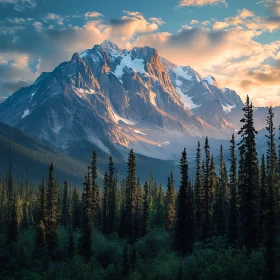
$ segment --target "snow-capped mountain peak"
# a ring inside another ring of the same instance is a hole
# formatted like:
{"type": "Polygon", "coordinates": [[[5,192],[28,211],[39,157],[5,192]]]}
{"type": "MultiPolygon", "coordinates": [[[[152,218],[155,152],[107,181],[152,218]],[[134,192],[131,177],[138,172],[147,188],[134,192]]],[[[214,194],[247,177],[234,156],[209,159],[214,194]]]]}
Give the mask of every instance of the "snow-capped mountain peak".
{"type": "Polygon", "coordinates": [[[131,50],[120,49],[117,45],[108,40],[81,53],[74,53],[70,61],[61,63],[51,72],[41,74],[33,85],[19,90],[0,105],[0,121],[21,128],[27,133],[50,142],[68,152],[81,141],[86,141],[97,146],[107,153],[128,148],[134,148],[136,152],[161,158],[170,158],[170,154],[178,147],[177,143],[182,139],[193,136],[213,135],[223,137],[223,132],[220,128],[231,128],[230,115],[233,110],[242,106],[242,102],[240,98],[235,92],[228,89],[220,89],[214,77],[210,76],[203,79],[200,74],[189,66],[179,66],[161,57],[155,49],[148,47],[136,47],[131,50]]]}

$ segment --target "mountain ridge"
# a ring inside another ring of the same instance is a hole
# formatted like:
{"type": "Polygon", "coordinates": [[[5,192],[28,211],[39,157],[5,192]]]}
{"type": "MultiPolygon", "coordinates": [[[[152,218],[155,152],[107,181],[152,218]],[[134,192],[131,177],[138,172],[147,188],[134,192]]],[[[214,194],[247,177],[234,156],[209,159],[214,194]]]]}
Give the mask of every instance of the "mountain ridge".
{"type": "Polygon", "coordinates": [[[108,40],[81,53],[74,53],[70,61],[61,63],[51,72],[43,72],[31,86],[18,90],[0,105],[0,121],[19,128],[31,135],[43,140],[50,142],[67,153],[81,141],[85,139],[95,145],[108,154],[117,151],[122,153],[133,147],[137,153],[147,156],[162,159],[175,159],[186,141],[192,141],[193,136],[201,137],[206,136],[223,139],[227,139],[237,127],[237,117],[244,103],[234,90],[219,87],[218,83],[213,76],[203,77],[189,66],[179,66],[159,56],[157,51],[149,47],[140,48],[136,47],[129,51],[120,48],[108,40]]]}

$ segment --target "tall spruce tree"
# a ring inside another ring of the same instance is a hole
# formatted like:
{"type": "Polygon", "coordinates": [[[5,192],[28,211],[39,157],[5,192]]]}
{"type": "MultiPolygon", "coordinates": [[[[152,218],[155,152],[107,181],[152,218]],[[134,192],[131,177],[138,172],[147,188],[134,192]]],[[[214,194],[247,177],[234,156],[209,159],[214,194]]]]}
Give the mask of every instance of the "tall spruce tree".
{"type": "Polygon", "coordinates": [[[137,238],[138,238],[141,236],[142,230],[142,218],[143,198],[142,189],[140,181],[140,180],[139,176],[137,180],[136,195],[136,201],[135,218],[135,226],[134,231],[137,238]]]}
{"type": "Polygon", "coordinates": [[[39,213],[39,221],[43,221],[41,222],[46,223],[47,218],[46,205],[46,191],[45,186],[44,179],[43,177],[41,182],[40,197],[40,203],[39,208],[40,206],[39,213]]]}
{"type": "Polygon", "coordinates": [[[174,226],[176,215],[176,204],[175,206],[176,200],[175,188],[174,183],[173,172],[171,172],[170,177],[168,177],[167,191],[166,194],[166,219],[165,217],[166,223],[166,230],[170,232],[171,231],[172,231],[174,226]]]}
{"type": "Polygon", "coordinates": [[[57,231],[58,227],[57,218],[57,201],[58,191],[56,183],[55,185],[54,171],[54,167],[52,163],[51,164],[49,169],[48,186],[47,184],[46,206],[47,219],[46,222],[46,236],[47,246],[48,252],[51,258],[54,258],[56,252],[55,252],[58,244],[57,243],[57,231]]]}
{"type": "Polygon", "coordinates": [[[126,204],[125,206],[126,200],[126,183],[124,179],[121,181],[120,192],[120,213],[119,230],[118,229],[119,236],[120,238],[124,238],[126,235],[126,231],[125,227],[127,218],[126,215],[126,204]]]}
{"type": "Polygon", "coordinates": [[[253,110],[253,106],[249,99],[248,95],[243,109],[244,113],[244,118],[240,121],[243,125],[238,133],[241,137],[241,140],[239,144],[240,156],[239,172],[240,180],[239,192],[240,198],[240,228],[241,238],[243,243],[250,253],[258,244],[257,221],[257,203],[258,181],[258,176],[255,175],[258,173],[258,160],[257,156],[255,136],[257,132],[254,127],[253,110]]]}
{"type": "Polygon", "coordinates": [[[113,160],[111,156],[110,156],[109,160],[108,171],[108,185],[109,189],[108,194],[109,195],[108,200],[108,234],[112,234],[116,229],[117,201],[117,182],[115,178],[115,169],[113,160]]]}
{"type": "Polygon", "coordinates": [[[268,111],[267,122],[267,128],[266,126],[267,134],[267,156],[266,160],[267,186],[267,212],[265,226],[265,234],[266,256],[266,260],[268,268],[268,279],[276,279],[276,272],[277,238],[277,221],[279,212],[277,205],[277,179],[277,156],[275,140],[275,129],[273,121],[274,114],[271,106],[268,111]]]}
{"type": "Polygon", "coordinates": [[[157,197],[157,205],[156,214],[155,225],[160,228],[163,228],[164,224],[164,193],[162,187],[162,185],[159,186],[159,191],[157,197]]]}
{"type": "Polygon", "coordinates": [[[144,185],[144,194],[143,211],[143,216],[142,223],[143,221],[142,228],[142,234],[145,235],[148,233],[149,227],[149,205],[150,207],[149,200],[149,186],[147,180],[144,185]]]}
{"type": "Polygon", "coordinates": [[[184,149],[180,162],[180,166],[181,180],[179,190],[177,208],[177,213],[175,233],[175,249],[180,253],[184,254],[191,250],[194,240],[194,217],[192,196],[191,187],[189,183],[189,173],[188,175],[189,168],[186,149],[184,149]]]}
{"type": "Polygon", "coordinates": [[[99,186],[97,182],[97,176],[98,178],[97,169],[97,155],[95,151],[93,151],[92,159],[91,164],[91,176],[92,182],[91,180],[92,190],[92,217],[93,223],[96,228],[99,228],[101,224],[101,211],[100,190],[99,186]]]}
{"type": "Polygon", "coordinates": [[[35,252],[35,256],[41,257],[42,256],[47,254],[47,245],[46,234],[46,230],[45,225],[41,219],[38,225],[37,225],[36,229],[35,252]]]}
{"type": "Polygon", "coordinates": [[[103,184],[103,199],[102,216],[103,216],[102,223],[102,230],[104,234],[108,234],[109,232],[109,194],[110,189],[109,184],[109,178],[107,170],[104,175],[103,184]]]}
{"type": "Polygon", "coordinates": [[[223,148],[221,144],[220,149],[220,158],[219,179],[217,183],[216,182],[215,195],[215,207],[214,214],[215,232],[219,235],[224,235],[226,234],[227,224],[227,218],[226,214],[228,211],[228,181],[227,172],[224,160],[223,148]]]}
{"type": "Polygon", "coordinates": [[[235,137],[233,133],[230,143],[231,143],[230,150],[230,161],[229,182],[230,189],[229,208],[228,230],[228,239],[230,244],[231,244],[235,243],[238,239],[239,235],[238,220],[238,208],[237,187],[238,183],[237,172],[237,163],[236,150],[235,137]]]}
{"type": "Polygon", "coordinates": [[[265,230],[265,226],[266,218],[268,207],[267,202],[268,204],[267,197],[267,181],[266,166],[264,153],[262,156],[260,170],[260,179],[259,198],[259,207],[258,205],[259,211],[259,221],[258,219],[259,224],[258,228],[260,244],[264,245],[265,230]]]}
{"type": "Polygon", "coordinates": [[[126,208],[126,235],[132,239],[133,240],[135,236],[134,235],[134,220],[135,216],[136,196],[136,157],[134,153],[133,149],[129,152],[129,156],[127,164],[127,168],[126,189],[126,204],[125,202],[126,208]]]}
{"type": "Polygon", "coordinates": [[[211,229],[212,201],[212,184],[211,177],[212,179],[211,172],[211,165],[210,148],[209,144],[208,137],[206,137],[204,149],[205,153],[205,161],[202,168],[203,172],[203,207],[203,211],[202,216],[203,214],[202,223],[202,239],[206,239],[210,237],[211,233],[211,229]]]}
{"type": "Polygon", "coordinates": [[[196,235],[198,240],[199,240],[201,236],[202,224],[203,202],[203,189],[201,177],[201,152],[200,141],[198,141],[196,155],[196,166],[195,185],[195,215],[196,231],[196,235]]]}
{"type": "Polygon", "coordinates": [[[81,213],[80,197],[78,188],[76,187],[75,186],[74,191],[72,197],[72,225],[74,230],[75,230],[80,227],[81,213]]]}
{"type": "Polygon", "coordinates": [[[63,197],[62,204],[62,210],[61,214],[62,214],[61,218],[62,224],[65,228],[66,227],[69,225],[70,221],[70,205],[69,196],[68,185],[67,181],[64,181],[63,197]]]}
{"type": "Polygon", "coordinates": [[[82,213],[82,222],[81,226],[82,236],[80,237],[79,244],[79,253],[83,256],[88,260],[91,258],[92,252],[92,198],[92,192],[91,183],[90,172],[90,168],[89,166],[85,177],[84,185],[83,202],[82,208],[83,206],[82,213]]]}

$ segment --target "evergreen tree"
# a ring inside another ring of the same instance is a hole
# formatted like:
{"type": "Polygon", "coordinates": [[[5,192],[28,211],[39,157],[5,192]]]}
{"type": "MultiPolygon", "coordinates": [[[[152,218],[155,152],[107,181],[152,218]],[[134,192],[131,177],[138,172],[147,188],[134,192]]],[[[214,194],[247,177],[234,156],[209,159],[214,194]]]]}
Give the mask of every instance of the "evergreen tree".
{"type": "Polygon", "coordinates": [[[277,167],[277,157],[275,139],[275,130],[273,122],[274,114],[271,106],[268,112],[267,121],[267,125],[266,129],[268,134],[266,135],[267,139],[267,157],[266,161],[267,183],[267,208],[265,235],[266,254],[266,258],[268,269],[268,279],[276,279],[276,259],[277,251],[276,253],[277,243],[277,217],[278,213],[277,204],[277,167]]]}
{"type": "Polygon", "coordinates": [[[79,242],[79,253],[83,256],[88,260],[89,260],[92,254],[92,221],[91,217],[92,213],[92,197],[90,171],[90,167],[88,167],[88,169],[87,173],[85,177],[84,186],[83,202],[82,217],[82,223],[81,227],[82,235],[79,242]]]}
{"type": "Polygon", "coordinates": [[[143,198],[142,189],[140,181],[140,180],[139,176],[137,180],[136,198],[136,202],[135,217],[135,229],[134,229],[136,237],[140,238],[142,231],[142,210],[143,198]]]}
{"type": "Polygon", "coordinates": [[[39,213],[39,221],[41,221],[45,224],[47,219],[46,204],[46,191],[44,183],[44,178],[42,178],[40,193],[40,203],[39,208],[40,206],[39,213]]]}
{"type": "Polygon", "coordinates": [[[63,195],[62,208],[62,216],[61,218],[62,224],[65,228],[66,227],[69,225],[70,219],[70,204],[69,199],[68,184],[66,180],[64,183],[63,195]]]}
{"type": "Polygon", "coordinates": [[[193,205],[191,187],[189,183],[188,167],[187,154],[186,149],[184,149],[180,163],[181,183],[179,189],[177,211],[176,225],[175,232],[175,249],[183,254],[184,254],[191,250],[194,240],[194,220],[193,205]]]}
{"type": "Polygon", "coordinates": [[[107,170],[104,175],[103,186],[103,212],[102,210],[103,219],[102,230],[104,234],[108,234],[109,232],[109,190],[110,192],[109,183],[109,178],[107,170]]]}
{"type": "Polygon", "coordinates": [[[80,227],[81,212],[80,205],[79,192],[77,187],[75,187],[74,190],[72,197],[72,206],[72,221],[73,229],[75,230],[80,227]]]}
{"type": "Polygon", "coordinates": [[[256,175],[258,172],[258,160],[257,156],[255,136],[257,133],[254,127],[253,112],[253,106],[250,102],[248,95],[244,109],[244,117],[241,121],[243,125],[239,132],[242,141],[239,143],[240,157],[240,181],[241,185],[239,186],[240,198],[240,222],[241,236],[243,243],[250,253],[257,245],[257,201],[258,179],[256,175]]]}
{"type": "Polygon", "coordinates": [[[129,154],[129,156],[127,165],[128,169],[127,171],[126,188],[126,204],[125,202],[126,208],[126,230],[127,234],[125,234],[133,239],[134,239],[134,220],[135,216],[136,196],[136,158],[133,150],[131,150],[129,154]]]}
{"type": "Polygon", "coordinates": [[[145,182],[144,189],[144,194],[143,211],[143,221],[142,230],[142,234],[145,235],[148,233],[149,227],[149,187],[147,182],[145,182]]]}
{"type": "Polygon", "coordinates": [[[229,209],[229,213],[228,234],[228,239],[231,244],[236,242],[237,241],[239,236],[238,229],[238,209],[237,188],[238,181],[237,176],[237,162],[236,151],[235,138],[233,133],[230,143],[231,143],[230,150],[230,170],[229,174],[230,182],[230,190],[229,209]]]}
{"type": "Polygon", "coordinates": [[[211,191],[212,186],[211,177],[212,179],[211,172],[211,167],[210,148],[208,140],[208,137],[206,137],[204,149],[205,153],[205,161],[202,170],[204,171],[203,182],[204,180],[203,189],[204,187],[203,194],[203,216],[202,221],[203,219],[202,226],[202,238],[205,239],[209,238],[211,234],[211,227],[212,195],[212,189],[211,191]]]}
{"type": "Polygon", "coordinates": [[[259,240],[261,244],[264,244],[265,230],[265,224],[268,207],[267,202],[267,179],[266,170],[265,157],[266,156],[262,155],[260,171],[260,181],[259,200],[259,225],[258,229],[259,233],[259,240]]]}
{"type": "Polygon", "coordinates": [[[157,199],[157,207],[156,216],[155,225],[160,228],[163,228],[164,224],[164,191],[163,193],[162,185],[160,185],[158,194],[157,199]]]}
{"type": "Polygon", "coordinates": [[[8,239],[8,243],[10,243],[10,244],[16,241],[19,234],[19,225],[20,221],[19,214],[19,199],[17,195],[15,194],[14,193],[14,198],[11,207],[10,214],[8,226],[8,233],[7,231],[8,239]]]}
{"type": "Polygon", "coordinates": [[[47,191],[46,200],[46,212],[47,216],[46,223],[46,238],[48,251],[49,255],[53,258],[57,247],[57,231],[58,227],[57,220],[57,197],[58,191],[57,187],[55,183],[54,172],[54,168],[53,164],[51,164],[49,170],[49,174],[47,191]]]}
{"type": "Polygon", "coordinates": [[[173,172],[171,172],[170,177],[168,177],[167,191],[166,196],[166,230],[168,231],[172,231],[174,226],[176,214],[176,210],[175,203],[176,202],[175,191],[173,175],[173,172]]]}
{"type": "Polygon", "coordinates": [[[126,208],[125,204],[126,200],[126,193],[125,180],[122,180],[121,185],[121,189],[120,204],[121,202],[120,209],[120,214],[119,231],[119,235],[122,239],[123,238],[126,236],[126,228],[125,230],[127,216],[126,215],[126,208]]]}
{"type": "Polygon", "coordinates": [[[228,188],[228,183],[227,172],[224,160],[223,149],[222,145],[220,148],[220,167],[219,171],[220,175],[219,177],[219,181],[216,185],[215,194],[215,209],[214,213],[215,225],[215,230],[218,235],[224,235],[226,232],[226,219],[227,219],[226,215],[228,208],[228,200],[227,202],[228,194],[227,190],[228,188]]]}
{"type": "Polygon", "coordinates": [[[47,246],[46,233],[46,229],[43,221],[41,219],[40,221],[36,228],[36,240],[35,245],[36,243],[35,250],[35,255],[39,257],[47,254],[47,246]]]}
{"type": "Polygon", "coordinates": [[[203,203],[203,190],[201,178],[201,152],[200,143],[198,140],[198,143],[196,155],[196,167],[195,186],[195,215],[196,229],[196,233],[198,240],[200,239],[202,227],[202,223],[203,203]]]}
{"type": "Polygon", "coordinates": [[[100,190],[99,186],[97,182],[97,176],[98,178],[97,171],[97,156],[95,151],[93,151],[93,153],[91,165],[91,176],[92,182],[91,180],[92,190],[92,214],[93,224],[98,228],[101,224],[101,208],[100,203],[101,205],[100,196],[100,190]]]}
{"type": "Polygon", "coordinates": [[[108,205],[108,234],[112,234],[116,229],[116,218],[117,212],[116,214],[117,208],[117,182],[115,178],[115,170],[113,160],[111,156],[109,160],[108,173],[108,185],[109,189],[108,196],[109,194],[108,200],[109,198],[108,205]]]}

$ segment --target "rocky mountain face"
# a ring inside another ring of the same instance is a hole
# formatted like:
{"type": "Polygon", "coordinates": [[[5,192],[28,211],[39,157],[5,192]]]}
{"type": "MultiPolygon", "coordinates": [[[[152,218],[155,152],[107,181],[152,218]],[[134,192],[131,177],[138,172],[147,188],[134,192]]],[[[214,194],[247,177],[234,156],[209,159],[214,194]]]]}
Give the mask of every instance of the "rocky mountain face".
{"type": "Polygon", "coordinates": [[[218,138],[227,138],[237,126],[236,119],[240,118],[240,114],[243,104],[236,92],[225,88],[220,88],[214,77],[202,78],[196,71],[189,67],[178,66],[160,57],[156,50],[148,47],[136,48],[129,51],[121,49],[110,41],[106,41],[80,54],[75,53],[70,61],[62,63],[49,73],[42,73],[33,85],[20,89],[11,96],[0,105],[0,121],[22,129],[27,133],[38,138],[49,142],[69,153],[75,147],[85,140],[107,153],[115,151],[121,152],[128,148],[133,148],[140,154],[163,159],[173,159],[185,144],[196,140],[193,136],[207,136],[218,138]]]}

